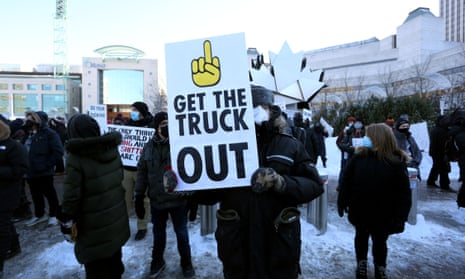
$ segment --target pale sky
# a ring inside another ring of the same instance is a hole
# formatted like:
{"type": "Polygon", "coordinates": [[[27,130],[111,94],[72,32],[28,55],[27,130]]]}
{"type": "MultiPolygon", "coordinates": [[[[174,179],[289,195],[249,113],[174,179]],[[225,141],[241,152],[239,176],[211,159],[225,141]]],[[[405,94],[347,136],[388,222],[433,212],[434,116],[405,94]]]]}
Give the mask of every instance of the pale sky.
{"type": "MultiPolygon", "coordinates": [[[[312,50],[376,37],[381,39],[396,33],[396,28],[402,24],[410,12],[419,7],[427,7],[434,15],[439,16],[439,0],[326,0],[322,1],[310,0],[236,0],[232,1],[218,0],[68,0],[68,64],[82,64],[82,57],[96,57],[94,50],[107,45],[126,45],[140,49],[146,53],[144,58],[160,60],[160,72],[164,72],[164,43],[169,43],[235,33],[246,32],[246,47],[254,47],[267,56],[269,51],[278,53],[285,40],[294,52],[312,50]]],[[[55,6],[55,0],[0,0],[0,32],[1,40],[0,64],[8,63],[25,65],[52,64],[54,47],[53,42],[55,6]]]]}

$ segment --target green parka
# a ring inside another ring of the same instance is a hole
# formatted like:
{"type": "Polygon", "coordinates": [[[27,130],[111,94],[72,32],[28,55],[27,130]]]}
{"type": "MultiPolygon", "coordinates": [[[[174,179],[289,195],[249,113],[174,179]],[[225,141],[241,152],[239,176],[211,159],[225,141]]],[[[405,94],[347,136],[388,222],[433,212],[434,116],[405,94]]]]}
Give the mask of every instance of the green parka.
{"type": "Polygon", "coordinates": [[[100,259],[110,257],[126,243],[130,235],[129,221],[125,201],[125,191],[122,186],[123,174],[122,163],[118,150],[118,146],[121,142],[121,135],[115,132],[96,137],[71,139],[67,144],[66,148],[69,153],[67,159],[62,208],[63,213],[69,216],[77,223],[78,235],[75,246],[75,254],[78,261],[83,264],[100,259]]]}

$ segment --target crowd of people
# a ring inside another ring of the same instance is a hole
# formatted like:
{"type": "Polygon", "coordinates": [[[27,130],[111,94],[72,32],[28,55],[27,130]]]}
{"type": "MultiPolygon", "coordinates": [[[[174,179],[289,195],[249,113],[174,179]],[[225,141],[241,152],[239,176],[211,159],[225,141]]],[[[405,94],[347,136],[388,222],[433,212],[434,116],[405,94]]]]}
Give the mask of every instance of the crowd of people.
{"type": "MultiPolygon", "coordinates": [[[[189,214],[195,218],[197,204],[211,205],[219,203],[215,236],[225,278],[298,278],[300,270],[301,238],[299,205],[317,198],[324,192],[323,183],[315,166],[319,157],[324,168],[327,160],[325,141],[329,134],[320,120],[312,123],[298,111],[290,118],[274,104],[273,91],[259,86],[252,86],[252,98],[254,110],[259,167],[251,176],[250,187],[230,188],[198,191],[181,194],[176,190],[177,176],[171,168],[168,115],[165,111],[152,115],[144,102],[133,102],[129,119],[115,117],[114,124],[154,129],[154,135],[145,145],[136,166],[123,165],[118,149],[122,141],[121,133],[115,132],[101,134],[98,122],[88,115],[76,113],[65,123],[63,118],[51,118],[43,111],[27,111],[24,118],[12,121],[2,118],[0,123],[0,264],[2,275],[4,261],[21,252],[20,241],[14,225],[15,221],[28,218],[24,225],[31,227],[46,222],[50,225],[59,225],[61,231],[75,246],[75,258],[85,267],[86,278],[120,278],[124,271],[122,248],[130,237],[129,217],[134,211],[137,219],[137,230],[133,239],[140,240],[145,238],[149,221],[153,224],[153,243],[149,276],[154,279],[163,272],[167,263],[164,257],[168,219],[173,223],[180,259],[179,265],[185,278],[196,276],[192,262],[187,223],[189,214]],[[54,184],[54,176],[64,174],[63,197],[58,199],[54,184]],[[32,212],[26,193],[28,186],[32,199],[32,212]]],[[[338,213],[342,218],[345,213],[355,229],[354,248],[356,263],[356,278],[367,278],[367,256],[370,237],[372,241],[373,258],[376,278],[387,278],[387,242],[389,235],[403,232],[411,204],[408,168],[416,169],[419,177],[422,152],[410,130],[409,115],[400,115],[396,120],[390,115],[384,123],[367,123],[353,116],[347,118],[346,126],[338,133],[336,143],[341,152],[341,169],[338,181],[338,213]]],[[[456,200],[460,207],[465,207],[463,180],[465,169],[465,115],[458,113],[454,116],[440,116],[431,130],[429,154],[434,161],[426,182],[428,186],[450,191],[450,160],[459,162],[461,186],[456,200]],[[446,143],[451,141],[456,150],[453,160],[446,143]]]]}

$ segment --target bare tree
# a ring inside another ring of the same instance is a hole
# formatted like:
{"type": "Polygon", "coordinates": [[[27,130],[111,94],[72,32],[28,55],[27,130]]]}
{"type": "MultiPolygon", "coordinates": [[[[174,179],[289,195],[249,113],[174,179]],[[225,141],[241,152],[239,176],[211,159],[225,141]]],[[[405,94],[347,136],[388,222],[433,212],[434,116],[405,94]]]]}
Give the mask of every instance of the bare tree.
{"type": "Polygon", "coordinates": [[[378,71],[378,80],[386,94],[386,96],[391,97],[395,97],[399,95],[400,88],[401,88],[399,80],[400,74],[399,76],[399,72],[396,72],[392,71],[391,67],[389,66],[382,71],[378,71]]]}
{"type": "Polygon", "coordinates": [[[408,87],[410,87],[412,94],[418,94],[421,96],[423,96],[434,88],[434,82],[428,77],[429,71],[431,64],[431,56],[428,56],[424,62],[412,65],[411,70],[411,79],[408,83],[408,87]]]}

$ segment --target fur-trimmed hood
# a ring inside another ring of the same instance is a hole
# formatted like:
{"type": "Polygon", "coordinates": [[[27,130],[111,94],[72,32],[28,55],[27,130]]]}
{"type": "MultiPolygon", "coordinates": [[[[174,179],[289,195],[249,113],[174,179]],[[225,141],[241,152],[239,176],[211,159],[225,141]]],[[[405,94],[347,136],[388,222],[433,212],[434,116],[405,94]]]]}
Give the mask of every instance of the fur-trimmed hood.
{"type": "Polygon", "coordinates": [[[0,141],[2,141],[8,139],[10,136],[10,129],[9,125],[4,122],[0,120],[0,141]]]}
{"type": "Polygon", "coordinates": [[[102,162],[109,161],[113,160],[118,153],[117,147],[122,141],[122,137],[120,133],[116,132],[111,132],[97,137],[81,138],[77,138],[71,139],[67,142],[66,146],[66,150],[72,154],[80,156],[89,157],[102,162]],[[111,150],[117,151],[113,153],[111,150]]]}

